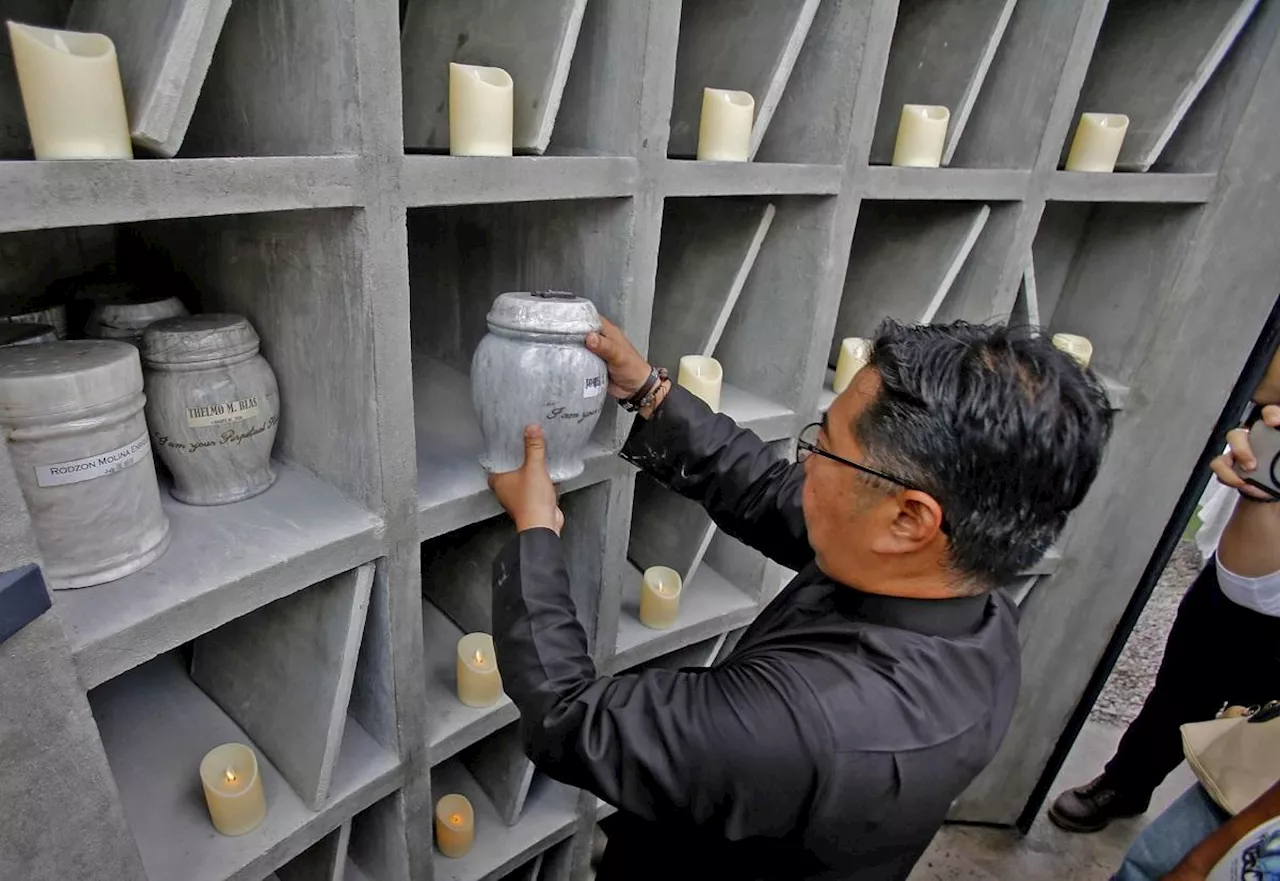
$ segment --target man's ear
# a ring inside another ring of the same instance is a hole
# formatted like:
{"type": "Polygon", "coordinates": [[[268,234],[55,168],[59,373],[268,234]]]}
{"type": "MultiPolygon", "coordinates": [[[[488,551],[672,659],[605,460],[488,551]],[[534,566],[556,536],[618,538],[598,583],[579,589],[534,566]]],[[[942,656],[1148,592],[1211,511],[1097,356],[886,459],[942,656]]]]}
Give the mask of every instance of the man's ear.
{"type": "Polygon", "coordinates": [[[899,554],[912,553],[923,549],[935,540],[941,531],[942,521],[942,509],[933,496],[918,490],[908,489],[887,498],[890,510],[886,512],[888,521],[884,530],[873,540],[872,549],[878,553],[889,554],[899,554]]]}

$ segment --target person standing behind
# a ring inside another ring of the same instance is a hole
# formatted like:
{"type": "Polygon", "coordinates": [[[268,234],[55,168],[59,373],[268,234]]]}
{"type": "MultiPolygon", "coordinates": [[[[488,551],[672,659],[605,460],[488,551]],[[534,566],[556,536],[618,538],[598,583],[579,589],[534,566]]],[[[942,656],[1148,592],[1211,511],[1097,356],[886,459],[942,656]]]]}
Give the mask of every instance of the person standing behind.
{"type": "Polygon", "coordinates": [[[491,477],[491,486],[519,532],[494,561],[493,637],[504,689],[519,709],[525,750],[543,773],[618,805],[598,879],[896,881],[905,878],[943,820],[950,803],[989,761],[1005,735],[1019,690],[1020,649],[1014,604],[996,589],[1042,557],[1096,476],[1113,420],[1101,384],[1044,339],[998,326],[903,326],[889,321],[877,333],[870,360],[833,404],[825,420],[800,433],[795,464],[655,371],[612,323],[587,338],[587,347],[607,362],[611,394],[640,411],[622,455],[674,490],[704,505],[721,529],[799,573],[759,615],[726,660],[709,669],[598,675],[575,611],[559,532],[564,522],[545,464],[545,445],[538,426],[528,427],[523,468],[491,477]]]}
{"type": "MultiPolygon", "coordinates": [[[[1052,823],[1069,832],[1101,831],[1113,820],[1143,814],[1157,785],[1183,760],[1180,725],[1212,718],[1225,704],[1252,705],[1280,698],[1280,503],[1262,490],[1246,483],[1233,469],[1237,462],[1247,472],[1258,467],[1248,443],[1248,429],[1241,426],[1226,435],[1232,451],[1214,460],[1212,467],[1219,480],[1239,493],[1235,509],[1222,535],[1215,558],[1210,559],[1181,601],[1152,690],[1101,775],[1084,785],[1062,793],[1047,811],[1052,823]]],[[[1280,425],[1280,355],[1277,351],[1253,396],[1267,425],[1280,425]]]]}

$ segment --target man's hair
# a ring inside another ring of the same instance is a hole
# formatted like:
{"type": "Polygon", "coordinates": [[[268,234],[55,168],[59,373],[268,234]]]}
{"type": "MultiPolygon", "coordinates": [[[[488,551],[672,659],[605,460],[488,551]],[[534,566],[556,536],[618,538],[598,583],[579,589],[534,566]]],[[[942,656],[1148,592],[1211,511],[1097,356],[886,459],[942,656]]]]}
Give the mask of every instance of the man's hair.
{"type": "Polygon", "coordinates": [[[935,498],[942,508],[950,541],[951,566],[964,580],[980,588],[1004,585],[1042,558],[1096,478],[1114,417],[1098,377],[1029,329],[957,323],[946,325],[905,325],[886,319],[877,331],[870,363],[878,372],[882,383],[877,397],[855,422],[852,430],[872,463],[909,481],[935,498]]]}

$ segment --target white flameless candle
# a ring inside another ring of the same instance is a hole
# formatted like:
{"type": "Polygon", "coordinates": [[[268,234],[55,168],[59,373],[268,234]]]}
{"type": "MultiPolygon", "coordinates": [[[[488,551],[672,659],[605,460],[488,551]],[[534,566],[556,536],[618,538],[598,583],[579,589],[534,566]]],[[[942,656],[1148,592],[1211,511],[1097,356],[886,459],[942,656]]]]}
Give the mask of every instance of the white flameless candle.
{"type": "Polygon", "coordinates": [[[450,154],[457,156],[511,156],[513,137],[513,82],[511,76],[501,68],[449,63],[449,132],[450,154]]]}
{"type": "Polygon", "coordinates": [[[437,803],[435,811],[435,826],[437,846],[442,855],[451,858],[459,858],[469,852],[474,842],[475,822],[474,808],[468,798],[460,794],[453,793],[442,796],[437,803]]]}
{"type": "Polygon", "coordinates": [[[468,706],[480,708],[491,706],[497,702],[502,694],[502,684],[497,664],[492,637],[482,631],[465,635],[459,640],[457,648],[457,689],[459,700],[468,706]]]}
{"type": "Polygon", "coordinates": [[[748,162],[755,106],[753,97],[747,92],[704,87],[697,153],[697,160],[748,162]]]}
{"type": "Polygon", "coordinates": [[[260,824],[266,815],[266,804],[257,757],[251,748],[243,744],[229,743],[211,749],[201,761],[199,771],[210,816],[216,831],[227,836],[238,836],[250,832],[260,824]]]}
{"type": "Polygon", "coordinates": [[[892,162],[893,166],[920,167],[940,167],[950,115],[949,109],[944,106],[907,104],[902,109],[892,162]]]}
{"type": "Polygon", "coordinates": [[[1090,340],[1083,336],[1065,333],[1053,334],[1051,341],[1055,347],[1069,355],[1082,367],[1088,367],[1091,361],[1093,346],[1090,340]]]}
{"type": "Polygon", "coordinates": [[[1128,117],[1122,114],[1084,112],[1081,116],[1065,166],[1067,171],[1107,173],[1113,171],[1123,143],[1129,122],[1128,117]]]}
{"type": "Polygon", "coordinates": [[[11,22],[7,23],[24,107],[36,158],[44,160],[63,159],[104,159],[133,158],[129,125],[114,43],[106,35],[46,29],[11,22]]]}
{"type": "Polygon", "coordinates": [[[645,570],[642,579],[639,615],[642,624],[652,629],[668,629],[673,625],[678,615],[682,585],[681,576],[673,569],[663,566],[654,566],[645,570]]]}
{"type": "Polygon", "coordinates": [[[677,383],[701,399],[715,412],[719,412],[723,372],[722,366],[715,358],[698,355],[687,355],[680,358],[677,383]]]}
{"type": "Polygon", "coordinates": [[[871,353],[871,341],[861,337],[850,337],[842,340],[837,361],[833,385],[833,390],[837,395],[845,391],[856,374],[869,361],[871,353]]]}

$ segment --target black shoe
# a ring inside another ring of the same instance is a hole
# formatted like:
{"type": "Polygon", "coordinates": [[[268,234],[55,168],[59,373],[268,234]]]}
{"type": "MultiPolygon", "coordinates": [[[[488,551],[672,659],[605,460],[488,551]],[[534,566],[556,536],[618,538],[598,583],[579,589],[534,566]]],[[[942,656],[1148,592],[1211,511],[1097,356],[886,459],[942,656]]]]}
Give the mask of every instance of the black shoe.
{"type": "Polygon", "coordinates": [[[1145,812],[1149,806],[1150,794],[1144,797],[1120,792],[1109,784],[1103,774],[1084,785],[1064,792],[1056,799],[1048,811],[1048,817],[1057,826],[1066,831],[1083,833],[1101,831],[1113,820],[1137,816],[1145,812]]]}

